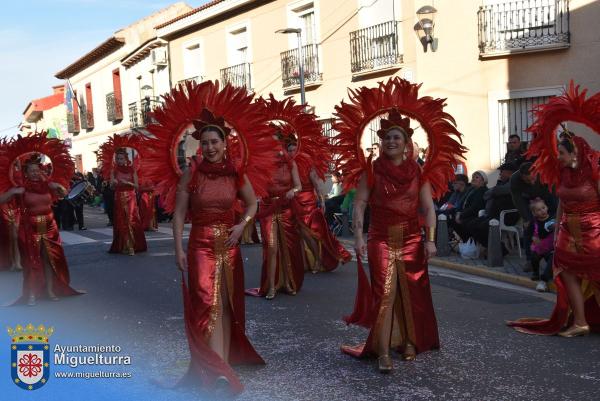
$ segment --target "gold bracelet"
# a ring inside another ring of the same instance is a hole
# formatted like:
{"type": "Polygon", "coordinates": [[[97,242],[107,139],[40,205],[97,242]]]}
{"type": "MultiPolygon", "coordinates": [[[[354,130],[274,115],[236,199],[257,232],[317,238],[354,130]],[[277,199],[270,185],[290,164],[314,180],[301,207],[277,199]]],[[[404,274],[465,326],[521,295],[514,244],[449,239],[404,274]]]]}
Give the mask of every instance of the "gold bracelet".
{"type": "Polygon", "coordinates": [[[292,189],[294,193],[296,193],[300,191],[300,189],[298,188],[294,188],[292,189]]]}
{"type": "Polygon", "coordinates": [[[242,219],[243,223],[244,221],[246,225],[252,220],[252,217],[248,216],[246,216],[242,219]]]}
{"type": "Polygon", "coordinates": [[[433,242],[435,242],[435,227],[426,227],[426,241],[433,242]]]}

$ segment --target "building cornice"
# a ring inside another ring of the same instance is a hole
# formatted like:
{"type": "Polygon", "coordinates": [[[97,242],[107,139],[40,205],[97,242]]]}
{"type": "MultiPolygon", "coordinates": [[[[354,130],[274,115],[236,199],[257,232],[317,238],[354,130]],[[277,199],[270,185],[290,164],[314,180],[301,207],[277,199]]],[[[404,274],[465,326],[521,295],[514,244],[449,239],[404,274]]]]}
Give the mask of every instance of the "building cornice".
{"type": "Polygon", "coordinates": [[[127,55],[120,60],[122,65],[128,68],[136,64],[147,56],[154,48],[166,46],[168,42],[162,39],[158,38],[151,38],[127,55]]]}
{"type": "Polygon", "coordinates": [[[171,39],[178,36],[183,32],[187,32],[191,28],[198,25],[225,14],[230,14],[238,9],[243,8],[247,9],[264,4],[274,0],[215,0],[180,16],[155,27],[158,37],[171,39]]]}
{"type": "Polygon", "coordinates": [[[120,48],[125,45],[125,39],[112,36],[104,42],[62,70],[56,73],[55,77],[59,79],[65,79],[69,78],[120,48]]]}

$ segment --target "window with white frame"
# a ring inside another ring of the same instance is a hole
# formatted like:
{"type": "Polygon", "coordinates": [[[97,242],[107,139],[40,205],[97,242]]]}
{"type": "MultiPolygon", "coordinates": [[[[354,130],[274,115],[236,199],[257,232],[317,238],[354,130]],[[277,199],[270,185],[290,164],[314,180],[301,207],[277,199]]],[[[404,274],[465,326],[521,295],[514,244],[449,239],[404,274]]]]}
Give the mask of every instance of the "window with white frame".
{"type": "Polygon", "coordinates": [[[527,143],[532,139],[531,134],[527,130],[534,122],[533,110],[538,106],[545,103],[552,97],[560,94],[562,90],[561,86],[548,88],[509,91],[491,92],[488,97],[489,107],[490,155],[490,161],[492,166],[499,165],[507,150],[507,143],[511,135],[518,135],[521,139],[521,141],[527,143]]]}
{"type": "Polygon", "coordinates": [[[184,75],[186,79],[190,79],[203,76],[202,50],[201,43],[197,42],[185,45],[184,44],[183,53],[183,69],[184,75]]]}
{"type": "Polygon", "coordinates": [[[293,3],[289,17],[292,28],[293,27],[301,28],[301,39],[303,45],[317,44],[318,40],[317,23],[316,24],[317,19],[315,11],[314,2],[301,1],[297,3],[293,3]]]}
{"type": "Polygon", "coordinates": [[[233,30],[229,32],[227,37],[228,55],[228,62],[230,66],[242,64],[248,62],[248,30],[246,26],[233,30]]]}

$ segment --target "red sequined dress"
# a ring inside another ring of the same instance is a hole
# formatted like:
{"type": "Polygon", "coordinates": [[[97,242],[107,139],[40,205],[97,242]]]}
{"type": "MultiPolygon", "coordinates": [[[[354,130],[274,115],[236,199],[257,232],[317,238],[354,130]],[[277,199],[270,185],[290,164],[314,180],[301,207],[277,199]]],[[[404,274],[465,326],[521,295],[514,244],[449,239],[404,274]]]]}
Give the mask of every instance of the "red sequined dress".
{"type": "Polygon", "coordinates": [[[120,181],[134,182],[134,171],[132,166],[117,166],[114,171],[114,179],[118,182],[115,186],[114,202],[113,233],[113,241],[109,253],[116,253],[133,254],[136,252],[142,252],[147,250],[146,241],[138,209],[135,189],[130,185],[120,181]]]}
{"type": "Polygon", "coordinates": [[[393,308],[393,318],[390,345],[401,352],[408,341],[415,346],[418,353],[439,348],[438,328],[432,301],[427,262],[419,219],[420,167],[410,158],[397,167],[384,157],[380,157],[373,164],[372,186],[369,201],[371,213],[367,245],[370,276],[370,284],[365,277],[359,277],[359,286],[353,315],[344,318],[348,324],[356,324],[366,327],[370,330],[366,343],[355,346],[343,346],[342,351],[356,357],[376,355],[384,317],[389,308],[393,308]],[[391,287],[393,279],[397,280],[396,298],[391,298],[391,287]]]}
{"type": "Polygon", "coordinates": [[[243,387],[230,365],[249,364],[264,364],[263,360],[254,349],[246,336],[245,331],[244,276],[240,246],[226,247],[225,242],[229,236],[229,230],[235,223],[235,212],[234,208],[237,196],[237,176],[234,168],[232,174],[225,175],[202,172],[202,162],[193,174],[187,189],[190,195],[189,207],[192,223],[187,252],[188,274],[188,286],[184,284],[184,302],[186,331],[192,359],[188,373],[184,380],[192,382],[199,380],[202,387],[210,390],[221,375],[227,378],[234,393],[242,392],[243,387]],[[215,328],[216,319],[221,315],[219,298],[222,293],[222,286],[226,286],[229,299],[231,322],[231,340],[228,361],[224,361],[209,347],[209,340],[215,328]]]}
{"type": "Polygon", "coordinates": [[[268,269],[268,252],[277,237],[278,246],[276,255],[275,290],[291,290],[297,292],[301,289],[304,277],[304,269],[302,259],[302,251],[300,238],[297,226],[297,221],[292,209],[290,200],[286,199],[286,193],[293,188],[293,183],[291,169],[291,161],[283,156],[279,161],[272,177],[272,183],[268,190],[269,197],[262,199],[257,217],[260,224],[263,249],[263,259],[261,277],[261,286],[257,289],[251,289],[246,292],[250,295],[259,296],[265,296],[269,290],[268,269]],[[281,271],[285,270],[286,275],[281,271]]]}
{"type": "Polygon", "coordinates": [[[34,182],[30,181],[23,184],[26,190],[21,197],[21,217],[19,235],[21,258],[23,269],[23,294],[17,303],[25,301],[30,294],[39,298],[47,297],[47,289],[46,280],[51,279],[54,295],[61,297],[81,294],[69,286],[70,280],[69,271],[60,236],[52,211],[53,196],[47,182],[34,182]],[[46,277],[44,262],[45,258],[50,265],[52,277],[46,277]]]}
{"type": "Polygon", "coordinates": [[[572,323],[573,317],[565,284],[561,276],[561,272],[568,272],[582,279],[582,290],[584,298],[585,316],[592,331],[600,332],[600,195],[598,189],[598,181],[593,172],[597,167],[598,157],[591,155],[592,149],[580,138],[574,138],[580,151],[578,168],[563,167],[560,172],[558,191],[562,213],[562,218],[558,225],[558,235],[553,262],[554,280],[557,290],[557,298],[555,307],[550,319],[524,318],[507,323],[518,331],[529,334],[554,335],[572,323]],[[583,162],[589,155],[593,165],[583,162]]]}

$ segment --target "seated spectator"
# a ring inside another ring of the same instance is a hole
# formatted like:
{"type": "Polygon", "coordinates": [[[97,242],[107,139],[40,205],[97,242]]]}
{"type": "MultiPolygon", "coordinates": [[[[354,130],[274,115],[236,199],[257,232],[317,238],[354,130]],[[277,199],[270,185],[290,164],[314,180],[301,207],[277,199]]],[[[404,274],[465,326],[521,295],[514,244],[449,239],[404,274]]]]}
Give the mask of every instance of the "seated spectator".
{"type": "Polygon", "coordinates": [[[327,199],[329,199],[342,195],[341,173],[334,171],[331,177],[332,181],[332,185],[331,189],[327,195],[327,199]]]}
{"type": "Polygon", "coordinates": [[[543,200],[536,199],[531,202],[530,207],[533,217],[532,225],[533,231],[531,250],[532,280],[537,281],[536,291],[544,292],[548,290],[548,282],[552,280],[553,276],[552,269],[552,261],[554,250],[554,227],[555,223],[554,219],[548,212],[548,208],[543,200]],[[545,260],[545,266],[541,275],[540,273],[540,261],[545,260]]]}
{"type": "Polygon", "coordinates": [[[462,174],[457,174],[453,183],[452,184],[452,190],[449,196],[446,201],[442,204],[436,212],[438,215],[442,214],[446,215],[449,219],[453,219],[455,212],[461,208],[464,199],[466,195],[470,189],[467,176],[462,174]]]}
{"type": "Polygon", "coordinates": [[[334,218],[333,217],[335,213],[341,213],[340,207],[344,199],[344,195],[342,192],[342,177],[340,173],[336,171],[332,174],[331,178],[333,183],[332,187],[330,191],[327,195],[327,198],[325,202],[325,217],[327,222],[330,226],[333,222],[334,218]]]}
{"type": "Polygon", "coordinates": [[[529,205],[532,200],[539,198],[543,200],[547,206],[550,214],[555,216],[557,205],[557,199],[553,191],[549,190],[548,186],[541,183],[538,177],[531,172],[532,162],[524,162],[520,167],[511,177],[510,182],[510,189],[513,202],[523,222],[524,231],[523,235],[523,239],[527,262],[523,270],[526,272],[532,271],[531,260],[531,244],[533,233],[533,227],[530,223],[533,218],[529,205]]]}
{"type": "MultiPolygon", "coordinates": [[[[487,248],[488,244],[489,222],[493,219],[500,219],[500,214],[503,210],[514,209],[510,188],[510,179],[512,175],[516,170],[516,166],[509,163],[504,163],[499,167],[500,173],[499,178],[495,186],[484,193],[485,209],[485,214],[471,221],[467,226],[467,230],[474,239],[483,246],[487,248]]],[[[507,215],[505,222],[508,225],[515,225],[519,218],[519,215],[515,213],[507,215]]],[[[505,254],[509,251],[503,246],[503,253],[505,254]]]]}
{"type": "Polygon", "coordinates": [[[520,166],[526,160],[523,153],[521,140],[519,136],[515,134],[509,135],[509,140],[507,146],[507,151],[504,158],[504,163],[508,163],[512,164],[516,166],[520,166]]]}
{"type": "Polygon", "coordinates": [[[483,197],[488,188],[487,187],[488,177],[483,171],[479,170],[472,174],[471,184],[472,189],[465,195],[462,206],[455,215],[455,219],[448,221],[449,225],[462,240],[465,241],[469,238],[469,233],[467,229],[468,224],[477,218],[480,210],[485,208],[485,202],[483,197]]]}

